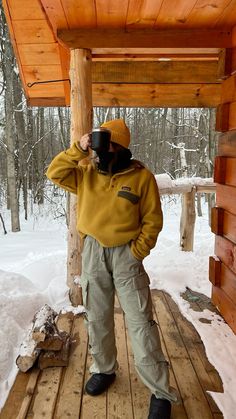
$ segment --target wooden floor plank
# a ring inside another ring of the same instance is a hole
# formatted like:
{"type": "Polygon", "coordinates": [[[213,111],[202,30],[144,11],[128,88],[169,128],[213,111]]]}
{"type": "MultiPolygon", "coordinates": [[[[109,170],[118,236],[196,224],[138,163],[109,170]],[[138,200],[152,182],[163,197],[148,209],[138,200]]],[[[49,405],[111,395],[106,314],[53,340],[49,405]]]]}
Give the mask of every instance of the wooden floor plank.
{"type": "Polygon", "coordinates": [[[32,407],[30,408],[26,418],[43,419],[41,418],[53,419],[54,415],[54,412],[56,404],[57,396],[60,384],[60,381],[62,373],[62,367],[55,367],[51,368],[48,368],[42,371],[38,382],[36,395],[35,396],[32,407]]]}
{"type": "MultiPolygon", "coordinates": [[[[83,392],[82,406],[81,409],[80,419],[89,419],[87,418],[96,419],[102,419],[106,418],[107,402],[107,392],[106,392],[102,394],[97,397],[93,397],[83,392]]],[[[87,358],[86,365],[85,384],[90,377],[89,368],[92,363],[92,359],[91,355],[88,354],[87,358]]]]}
{"type": "Polygon", "coordinates": [[[28,373],[18,372],[18,373],[15,380],[4,406],[3,407],[0,414],[0,419],[13,419],[19,412],[21,408],[22,402],[26,394],[27,388],[28,383],[31,375],[31,371],[26,372],[28,373]]]}
{"type": "MultiPolygon", "coordinates": [[[[164,295],[170,310],[174,316],[175,321],[182,337],[187,351],[190,359],[197,375],[202,388],[208,401],[212,413],[216,413],[221,414],[220,410],[213,399],[206,391],[213,391],[220,392],[223,390],[222,385],[218,386],[218,381],[212,382],[211,378],[202,361],[202,353],[200,357],[197,347],[202,346],[203,351],[204,347],[200,337],[197,332],[193,325],[186,320],[180,313],[177,305],[176,305],[168,294],[164,295]]],[[[204,354],[203,360],[207,359],[206,354],[204,354]]],[[[213,366],[209,363],[211,367],[211,370],[214,370],[213,366]]]]}
{"type": "Polygon", "coordinates": [[[134,363],[134,357],[131,346],[128,329],[126,323],[126,335],[128,354],[128,361],[131,389],[132,401],[133,405],[134,419],[142,419],[147,417],[150,400],[150,392],[147,387],[143,384],[136,371],[134,363]]]}
{"type": "MultiPolygon", "coordinates": [[[[182,397],[181,393],[179,389],[178,384],[176,380],[172,366],[171,360],[168,353],[162,331],[159,326],[159,331],[161,342],[162,349],[166,359],[169,363],[170,385],[174,388],[176,389],[179,399],[179,403],[175,404],[177,403],[172,404],[172,416],[176,419],[187,419],[187,416],[182,397]]],[[[158,320],[154,309],[154,318],[157,322],[158,324],[158,320]]]]}
{"type": "Polygon", "coordinates": [[[27,417],[27,413],[29,409],[30,405],[32,401],[33,395],[35,391],[40,371],[38,368],[34,368],[31,373],[30,376],[26,389],[26,393],[24,398],[19,412],[16,419],[24,419],[27,417]]]}
{"type": "Polygon", "coordinates": [[[107,398],[107,419],[133,419],[133,412],[131,394],[130,381],[128,363],[128,354],[124,320],[123,313],[121,309],[117,308],[115,311],[115,324],[116,344],[118,353],[117,360],[118,358],[119,367],[116,379],[112,386],[109,388],[107,398]]]}
{"type": "MultiPolygon", "coordinates": [[[[216,307],[212,303],[210,298],[203,294],[188,289],[180,295],[189,303],[191,308],[195,311],[200,312],[206,309],[220,315],[216,307]]],[[[222,381],[218,373],[209,361],[206,355],[205,349],[203,344],[200,338],[195,340],[195,347],[202,361],[204,368],[208,374],[211,380],[213,387],[215,386],[216,390],[215,391],[223,392],[223,386],[222,381]]],[[[172,312],[175,304],[171,298],[169,298],[169,304],[171,301],[172,307],[172,312]]],[[[179,309],[176,304],[176,311],[179,312],[179,309]]],[[[193,326],[194,333],[197,334],[197,332],[193,326]]]]}
{"type": "Polygon", "coordinates": [[[72,333],[71,341],[70,359],[68,367],[65,368],[65,372],[63,376],[59,394],[58,401],[53,419],[62,419],[69,417],[75,419],[80,417],[81,401],[83,393],[85,369],[88,343],[87,338],[87,333],[84,326],[83,316],[79,316],[75,316],[72,333]]]}
{"type": "Polygon", "coordinates": [[[178,385],[188,417],[192,419],[197,419],[201,418],[208,419],[212,419],[213,416],[206,398],[190,360],[181,336],[176,325],[173,317],[169,310],[168,306],[162,293],[153,292],[153,300],[155,309],[163,335],[169,356],[178,385]]]}

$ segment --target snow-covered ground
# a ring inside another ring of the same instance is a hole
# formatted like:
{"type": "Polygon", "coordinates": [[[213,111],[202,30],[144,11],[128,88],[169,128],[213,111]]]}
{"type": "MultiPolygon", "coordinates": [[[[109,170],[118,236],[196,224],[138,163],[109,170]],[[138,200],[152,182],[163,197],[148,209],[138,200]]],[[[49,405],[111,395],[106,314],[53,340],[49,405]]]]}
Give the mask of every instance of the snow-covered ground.
{"type": "MultiPolygon", "coordinates": [[[[64,308],[68,309],[69,303],[67,295],[66,279],[66,241],[67,235],[66,228],[62,222],[52,220],[52,216],[39,216],[35,219],[21,223],[22,232],[16,233],[8,233],[5,237],[0,229],[0,316],[1,320],[0,341],[0,407],[3,405],[17,372],[15,361],[19,346],[34,314],[46,302],[56,310],[64,308]]],[[[164,218],[164,228],[160,235],[157,245],[146,259],[144,263],[151,280],[151,287],[166,290],[176,302],[187,319],[193,323],[204,342],[208,358],[218,371],[222,379],[224,387],[224,394],[211,393],[219,407],[223,411],[225,419],[231,419],[235,417],[236,397],[236,337],[227,325],[215,314],[206,310],[202,313],[193,311],[181,296],[187,287],[210,296],[211,288],[208,278],[208,256],[214,254],[214,237],[210,231],[207,218],[207,208],[204,208],[204,216],[196,220],[194,252],[181,252],[179,248],[179,229],[180,211],[179,198],[166,196],[163,202],[164,218]],[[202,323],[199,318],[209,319],[212,323],[202,323]]]]}

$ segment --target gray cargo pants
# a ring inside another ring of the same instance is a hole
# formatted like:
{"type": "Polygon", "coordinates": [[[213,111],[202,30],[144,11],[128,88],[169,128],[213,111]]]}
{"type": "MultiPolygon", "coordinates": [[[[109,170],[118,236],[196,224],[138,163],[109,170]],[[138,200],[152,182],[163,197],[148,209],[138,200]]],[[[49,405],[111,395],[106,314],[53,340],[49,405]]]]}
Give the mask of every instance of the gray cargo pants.
{"type": "Polygon", "coordinates": [[[81,282],[83,297],[83,301],[86,311],[86,321],[89,337],[89,346],[94,362],[90,369],[90,373],[113,373],[117,368],[117,354],[114,330],[114,296],[116,292],[125,315],[134,356],[136,370],[144,383],[156,397],[169,399],[171,401],[177,401],[176,391],[169,386],[169,376],[168,365],[162,352],[157,325],[153,319],[152,310],[152,304],[149,286],[149,279],[141,261],[137,260],[132,254],[129,245],[107,248],[102,247],[94,238],[87,236],[85,240],[82,255],[82,271],[81,282]]]}

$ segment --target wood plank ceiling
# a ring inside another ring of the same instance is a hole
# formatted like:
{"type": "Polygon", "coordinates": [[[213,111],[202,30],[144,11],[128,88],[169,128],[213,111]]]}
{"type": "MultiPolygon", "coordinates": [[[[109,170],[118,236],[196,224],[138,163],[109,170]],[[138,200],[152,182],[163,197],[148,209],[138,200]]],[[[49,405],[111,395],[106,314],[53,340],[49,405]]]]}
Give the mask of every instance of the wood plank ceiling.
{"type": "Polygon", "coordinates": [[[95,106],[193,106],[216,106],[220,101],[220,91],[221,75],[225,55],[232,45],[232,36],[236,39],[236,0],[179,0],[175,2],[169,0],[2,0],[15,52],[26,97],[30,106],[64,106],[70,104],[69,64],[70,48],[91,48],[92,55],[93,102],[95,106]],[[62,79],[67,81],[41,83],[40,82],[62,79]]]}

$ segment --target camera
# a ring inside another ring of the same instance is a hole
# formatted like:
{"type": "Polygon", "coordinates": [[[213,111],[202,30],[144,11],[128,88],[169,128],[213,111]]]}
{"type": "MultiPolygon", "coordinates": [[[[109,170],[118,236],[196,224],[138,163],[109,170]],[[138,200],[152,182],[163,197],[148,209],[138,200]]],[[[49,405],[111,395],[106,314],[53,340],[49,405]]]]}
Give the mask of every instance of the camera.
{"type": "Polygon", "coordinates": [[[97,154],[102,152],[106,152],[109,150],[111,135],[111,131],[108,130],[108,129],[101,127],[100,128],[96,128],[92,130],[91,137],[91,149],[95,151],[96,151],[97,154]]]}

